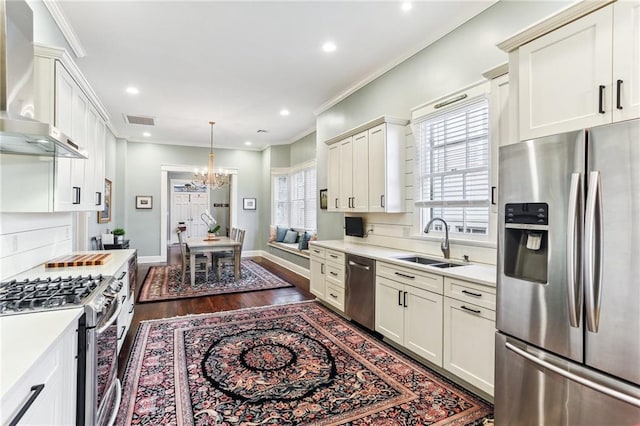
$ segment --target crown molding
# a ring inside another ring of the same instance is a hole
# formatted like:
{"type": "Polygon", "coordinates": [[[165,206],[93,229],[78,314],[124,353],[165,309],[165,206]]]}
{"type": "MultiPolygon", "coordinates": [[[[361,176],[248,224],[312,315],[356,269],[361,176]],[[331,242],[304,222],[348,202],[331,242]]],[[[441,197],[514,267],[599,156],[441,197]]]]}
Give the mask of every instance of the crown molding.
{"type": "Polygon", "coordinates": [[[554,30],[616,1],[617,0],[582,0],[572,4],[516,33],[505,40],[497,44],[497,47],[508,53],[531,41],[544,35],[554,30]]]}
{"type": "Polygon", "coordinates": [[[497,66],[487,70],[482,73],[482,76],[486,78],[487,80],[491,80],[498,77],[509,73],[508,61],[504,63],[497,66]]]}
{"type": "Polygon", "coordinates": [[[409,124],[409,120],[406,119],[388,116],[380,116],[371,120],[339,134],[331,138],[324,141],[325,145],[330,145],[369,129],[384,123],[400,125],[404,126],[409,124]]]}
{"type": "Polygon", "coordinates": [[[60,30],[64,37],[76,56],[76,57],[81,58],[86,56],[86,52],[75,32],[69,23],[56,0],[43,0],[43,3],[60,30]]]}
{"type": "Polygon", "coordinates": [[[293,136],[287,140],[286,144],[290,144],[294,143],[307,136],[316,131],[316,126],[314,125],[310,127],[293,136]]]}

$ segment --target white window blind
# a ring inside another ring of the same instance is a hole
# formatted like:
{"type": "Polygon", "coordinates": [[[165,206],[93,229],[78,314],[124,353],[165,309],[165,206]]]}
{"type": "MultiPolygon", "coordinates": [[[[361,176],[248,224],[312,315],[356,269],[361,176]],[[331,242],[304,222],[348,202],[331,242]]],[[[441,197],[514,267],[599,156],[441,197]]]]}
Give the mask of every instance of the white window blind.
{"type": "Polygon", "coordinates": [[[274,225],[288,226],[289,222],[289,207],[288,184],[288,175],[273,175],[273,200],[272,202],[273,210],[272,214],[274,225]]]}
{"type": "MultiPolygon", "coordinates": [[[[417,132],[417,165],[418,184],[415,205],[420,208],[422,227],[433,217],[443,218],[449,225],[449,231],[453,233],[478,234],[488,234],[490,194],[489,154],[490,150],[489,133],[488,101],[484,96],[462,105],[452,107],[446,111],[428,116],[416,124],[417,132]]],[[[434,229],[441,230],[442,225],[438,222],[434,229]]]]}

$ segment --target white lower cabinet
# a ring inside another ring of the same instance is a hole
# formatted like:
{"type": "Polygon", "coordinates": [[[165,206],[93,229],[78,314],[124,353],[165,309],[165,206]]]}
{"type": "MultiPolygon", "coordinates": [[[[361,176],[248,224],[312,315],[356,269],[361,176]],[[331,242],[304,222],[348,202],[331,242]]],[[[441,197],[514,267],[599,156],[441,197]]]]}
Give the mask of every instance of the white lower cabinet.
{"type": "Polygon", "coordinates": [[[495,325],[495,291],[477,284],[445,278],[444,314],[444,368],[490,395],[494,395],[495,325]],[[454,294],[457,298],[447,297],[454,294]]]}
{"type": "Polygon", "coordinates": [[[126,261],[121,267],[115,275],[115,278],[122,282],[122,286],[118,294],[119,302],[123,305],[117,319],[117,327],[118,331],[117,338],[117,349],[119,353],[125,339],[133,317],[135,303],[134,300],[134,293],[132,285],[129,282],[129,261],[126,261]]]}
{"type": "Polygon", "coordinates": [[[443,295],[435,293],[378,275],[376,279],[376,302],[375,329],[385,337],[405,347],[425,359],[437,365],[442,367],[442,305],[443,295]]]}
{"type": "Polygon", "coordinates": [[[344,299],[345,295],[344,282],[345,258],[344,252],[318,247],[312,245],[310,248],[311,255],[310,262],[311,278],[310,283],[310,292],[315,295],[318,299],[327,303],[338,309],[339,311],[344,312],[344,299]]]}
{"type": "Polygon", "coordinates": [[[76,423],[77,327],[77,320],[67,328],[56,342],[20,380],[2,400],[0,412],[2,424],[10,424],[22,409],[26,407],[26,411],[18,424],[23,425],[71,425],[76,423]]]}

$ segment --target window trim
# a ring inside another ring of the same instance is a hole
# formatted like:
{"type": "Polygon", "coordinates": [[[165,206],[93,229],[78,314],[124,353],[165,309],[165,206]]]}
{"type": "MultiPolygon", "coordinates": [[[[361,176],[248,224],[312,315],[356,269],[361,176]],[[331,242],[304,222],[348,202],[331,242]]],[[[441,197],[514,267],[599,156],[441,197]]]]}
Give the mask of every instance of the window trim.
{"type": "MultiPolygon", "coordinates": [[[[492,111],[491,83],[487,80],[481,80],[461,89],[412,108],[411,127],[415,150],[417,154],[418,141],[416,141],[417,129],[422,122],[447,114],[454,108],[460,108],[476,102],[481,98],[486,98],[488,102],[489,121],[488,126],[489,148],[488,172],[489,192],[489,202],[488,206],[485,200],[477,200],[482,203],[481,207],[488,207],[488,234],[478,235],[463,233],[449,233],[449,241],[475,246],[496,248],[497,229],[491,204],[491,192],[493,168],[498,166],[493,161],[495,151],[498,149],[493,133],[494,119],[492,111]],[[466,93],[464,98],[454,102],[447,102],[466,93]],[[441,103],[446,105],[440,107],[441,103]]],[[[414,203],[412,239],[432,241],[440,241],[445,233],[441,231],[431,231],[428,235],[423,233],[420,208],[435,206],[441,207],[469,207],[480,206],[472,200],[448,202],[444,201],[420,202],[416,201],[420,186],[419,162],[416,154],[413,167],[413,193],[414,203]]]]}
{"type": "MultiPolygon", "coordinates": [[[[295,174],[306,169],[315,168],[316,180],[316,190],[317,188],[317,173],[318,171],[316,158],[288,167],[271,168],[271,182],[270,186],[271,190],[271,216],[270,220],[271,226],[275,226],[275,218],[274,177],[283,175],[287,176],[287,195],[288,223],[286,226],[291,228],[292,205],[291,194],[291,177],[295,174]]],[[[316,218],[315,229],[299,228],[294,228],[301,230],[315,232],[317,232],[317,215],[318,205],[316,200],[316,218]]],[[[313,195],[317,198],[317,193],[313,195]]]]}

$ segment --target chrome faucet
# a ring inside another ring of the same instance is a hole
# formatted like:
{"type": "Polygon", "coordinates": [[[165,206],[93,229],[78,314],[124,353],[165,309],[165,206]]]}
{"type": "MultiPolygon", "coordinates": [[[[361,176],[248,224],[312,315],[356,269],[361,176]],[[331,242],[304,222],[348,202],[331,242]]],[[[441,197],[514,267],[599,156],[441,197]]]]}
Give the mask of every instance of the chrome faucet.
{"type": "Polygon", "coordinates": [[[445,238],[441,245],[441,249],[444,255],[444,259],[449,259],[450,255],[449,242],[448,229],[448,225],[444,219],[437,217],[433,217],[428,223],[424,229],[423,233],[429,233],[429,229],[431,225],[434,221],[440,221],[443,223],[445,230],[445,238]]]}

